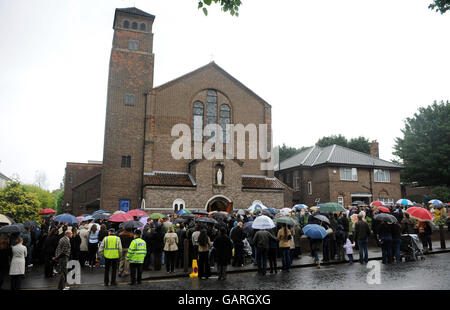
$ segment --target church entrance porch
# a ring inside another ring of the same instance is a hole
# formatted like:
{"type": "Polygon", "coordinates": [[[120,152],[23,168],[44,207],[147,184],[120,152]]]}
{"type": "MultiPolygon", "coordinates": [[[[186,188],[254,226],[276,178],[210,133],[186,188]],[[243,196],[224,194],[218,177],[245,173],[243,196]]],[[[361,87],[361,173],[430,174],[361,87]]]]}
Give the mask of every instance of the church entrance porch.
{"type": "Polygon", "coordinates": [[[207,212],[218,211],[231,212],[233,209],[233,205],[232,201],[228,198],[227,197],[218,195],[213,197],[209,199],[206,205],[206,210],[207,212]]]}

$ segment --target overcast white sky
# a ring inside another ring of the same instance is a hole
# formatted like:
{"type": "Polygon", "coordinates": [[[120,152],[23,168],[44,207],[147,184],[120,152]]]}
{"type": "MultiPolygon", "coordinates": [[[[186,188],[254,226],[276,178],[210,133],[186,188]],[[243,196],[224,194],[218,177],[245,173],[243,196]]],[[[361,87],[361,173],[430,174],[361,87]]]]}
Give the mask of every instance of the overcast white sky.
{"type": "Polygon", "coordinates": [[[154,24],[155,87],[208,63],[213,59],[219,65],[272,105],[274,143],[298,147],[312,145],[322,136],[341,133],[348,138],[363,136],[380,143],[380,157],[391,161],[394,138],[400,136],[404,118],[414,115],[419,107],[450,98],[450,35],[450,13],[442,15],[426,8],[431,1],[391,0],[323,0],[319,1],[289,0],[244,0],[238,19],[211,7],[208,18],[197,7],[197,0],[13,0],[0,0],[0,162],[0,171],[9,176],[17,174],[24,183],[33,182],[37,170],[46,172],[49,190],[57,188],[63,177],[66,161],[102,160],[108,67],[113,33],[112,26],[115,8],[135,6],[156,16],[154,24]]]}

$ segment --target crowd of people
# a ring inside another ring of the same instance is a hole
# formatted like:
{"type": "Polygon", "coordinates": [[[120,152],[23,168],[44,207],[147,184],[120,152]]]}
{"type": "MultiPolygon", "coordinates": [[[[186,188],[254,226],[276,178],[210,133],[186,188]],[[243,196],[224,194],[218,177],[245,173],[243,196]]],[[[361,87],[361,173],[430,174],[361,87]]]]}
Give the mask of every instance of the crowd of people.
{"type": "Polygon", "coordinates": [[[82,268],[105,268],[104,285],[116,285],[116,274],[120,277],[130,277],[130,284],[135,285],[141,282],[143,270],[161,271],[163,263],[168,274],[174,273],[175,269],[187,267],[184,263],[198,260],[198,278],[207,280],[211,275],[211,269],[216,267],[219,281],[226,279],[227,266],[241,267],[250,263],[258,266],[258,274],[278,273],[277,258],[281,258],[281,272],[289,272],[293,261],[302,257],[302,228],[309,224],[319,224],[327,230],[327,236],[323,239],[309,239],[310,255],[320,269],[319,251],[323,253],[322,263],[334,260],[344,261],[347,254],[349,264],[353,264],[353,247],[359,250],[359,263],[368,263],[368,249],[369,239],[372,235],[382,250],[382,262],[388,264],[400,261],[400,235],[416,233],[420,235],[424,250],[432,250],[430,222],[420,222],[415,224],[401,206],[391,206],[391,214],[396,217],[397,222],[381,222],[373,220],[378,211],[370,207],[349,206],[346,212],[320,214],[319,210],[302,210],[289,214],[299,222],[295,225],[282,224],[268,230],[256,230],[246,225],[260,215],[261,211],[243,214],[233,213],[227,216],[217,218],[217,224],[201,223],[193,219],[181,220],[175,212],[163,219],[155,220],[149,219],[146,225],[140,229],[122,228],[117,224],[105,220],[87,221],[72,225],[55,222],[52,217],[43,218],[41,224],[26,226],[26,232],[0,237],[0,289],[6,275],[10,276],[12,290],[20,289],[23,277],[35,264],[44,265],[43,271],[46,278],[59,276],[58,289],[67,289],[66,278],[68,260],[78,260],[82,268]],[[317,214],[325,216],[327,221],[317,218],[317,214]]]}

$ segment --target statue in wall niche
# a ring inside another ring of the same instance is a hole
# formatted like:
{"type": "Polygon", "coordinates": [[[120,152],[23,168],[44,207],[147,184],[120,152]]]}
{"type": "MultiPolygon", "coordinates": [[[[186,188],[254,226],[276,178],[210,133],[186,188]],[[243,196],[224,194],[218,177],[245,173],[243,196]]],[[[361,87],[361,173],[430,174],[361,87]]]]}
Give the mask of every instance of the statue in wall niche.
{"type": "Polygon", "coordinates": [[[221,170],[219,167],[219,170],[217,172],[217,183],[218,185],[222,185],[222,181],[223,175],[221,170]]]}

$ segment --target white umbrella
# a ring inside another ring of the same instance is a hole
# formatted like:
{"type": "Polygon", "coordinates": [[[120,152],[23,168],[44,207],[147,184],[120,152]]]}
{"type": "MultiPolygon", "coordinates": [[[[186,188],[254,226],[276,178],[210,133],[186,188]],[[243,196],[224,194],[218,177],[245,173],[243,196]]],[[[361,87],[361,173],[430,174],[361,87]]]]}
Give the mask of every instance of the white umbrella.
{"type": "Polygon", "coordinates": [[[253,222],[252,227],[254,229],[271,229],[275,227],[275,225],[273,221],[270,217],[264,215],[260,215],[262,216],[258,216],[253,222]]]}
{"type": "Polygon", "coordinates": [[[119,210],[117,212],[116,210],[113,214],[113,215],[122,213],[126,213],[126,212],[119,210]]]}
{"type": "Polygon", "coordinates": [[[280,210],[280,214],[283,215],[289,215],[291,213],[292,209],[288,208],[284,208],[280,210]]]}
{"type": "Polygon", "coordinates": [[[255,204],[251,206],[247,209],[248,211],[252,212],[256,209],[254,208],[258,208],[262,210],[264,209],[268,209],[267,207],[262,204],[258,203],[256,204],[255,204]]]}

